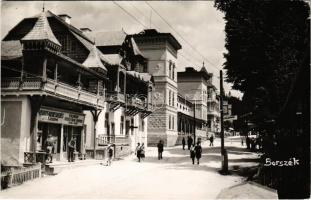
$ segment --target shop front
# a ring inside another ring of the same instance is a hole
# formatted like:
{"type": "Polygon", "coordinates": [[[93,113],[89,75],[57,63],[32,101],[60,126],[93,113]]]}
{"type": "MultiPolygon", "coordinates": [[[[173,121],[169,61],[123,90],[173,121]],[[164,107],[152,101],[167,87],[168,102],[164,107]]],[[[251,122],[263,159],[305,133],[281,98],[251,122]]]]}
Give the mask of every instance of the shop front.
{"type": "Polygon", "coordinates": [[[72,138],[76,138],[76,144],[75,148],[76,152],[80,154],[85,152],[85,140],[84,123],[85,115],[81,113],[58,109],[42,107],[38,113],[38,122],[37,145],[37,152],[44,151],[46,150],[46,141],[49,135],[51,137],[54,145],[52,150],[54,158],[59,161],[67,160],[68,150],[68,143],[72,138]]]}

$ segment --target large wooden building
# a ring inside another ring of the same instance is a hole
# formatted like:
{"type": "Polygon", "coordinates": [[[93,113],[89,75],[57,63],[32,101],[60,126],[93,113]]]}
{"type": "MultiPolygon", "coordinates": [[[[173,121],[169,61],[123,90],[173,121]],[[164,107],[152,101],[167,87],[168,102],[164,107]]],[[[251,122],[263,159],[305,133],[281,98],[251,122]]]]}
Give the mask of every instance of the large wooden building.
{"type": "MultiPolygon", "coordinates": [[[[147,61],[139,52],[134,41],[131,37],[126,37],[120,47],[111,47],[111,53],[104,51],[101,45],[96,45],[93,39],[88,36],[85,29],[79,29],[70,24],[70,17],[66,15],[56,15],[49,11],[44,11],[37,15],[20,21],[4,38],[1,47],[1,107],[2,112],[1,141],[1,163],[8,166],[14,166],[26,163],[34,163],[45,150],[45,142],[49,134],[55,139],[54,152],[56,160],[67,160],[68,142],[73,137],[77,138],[76,155],[86,154],[94,158],[100,158],[108,144],[114,144],[122,150],[124,146],[130,146],[132,141],[127,135],[131,134],[133,141],[141,141],[140,137],[133,140],[135,128],[141,119],[132,120],[133,116],[138,116],[142,119],[150,115],[151,94],[153,87],[153,80],[151,75],[140,70],[147,61]],[[130,44],[131,48],[123,48],[130,44]],[[140,96],[136,94],[144,94],[140,96]]],[[[144,128],[145,132],[141,131],[146,135],[147,128],[144,128]]],[[[116,153],[123,154],[116,149],[116,153]]]]}

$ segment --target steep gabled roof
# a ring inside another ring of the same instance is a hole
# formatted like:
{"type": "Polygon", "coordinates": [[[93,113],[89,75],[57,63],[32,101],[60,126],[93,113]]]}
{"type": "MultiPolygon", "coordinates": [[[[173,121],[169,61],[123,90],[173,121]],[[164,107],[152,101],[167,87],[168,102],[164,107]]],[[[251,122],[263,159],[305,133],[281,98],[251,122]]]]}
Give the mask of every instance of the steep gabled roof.
{"type": "Polygon", "coordinates": [[[56,38],[52,31],[48,21],[47,18],[47,12],[42,12],[38,18],[34,26],[29,33],[24,36],[21,40],[22,41],[41,40],[48,40],[59,46],[62,46],[56,38]]]}
{"type": "Polygon", "coordinates": [[[119,31],[94,31],[87,33],[87,36],[91,38],[94,38],[97,46],[122,46],[123,42],[124,42],[127,35],[123,30],[119,31]]]}
{"type": "Polygon", "coordinates": [[[105,67],[101,61],[100,57],[99,56],[98,51],[95,45],[93,45],[93,47],[90,52],[87,58],[83,63],[84,66],[91,68],[100,68],[104,70],[105,71],[107,71],[106,67],[105,67]]]}

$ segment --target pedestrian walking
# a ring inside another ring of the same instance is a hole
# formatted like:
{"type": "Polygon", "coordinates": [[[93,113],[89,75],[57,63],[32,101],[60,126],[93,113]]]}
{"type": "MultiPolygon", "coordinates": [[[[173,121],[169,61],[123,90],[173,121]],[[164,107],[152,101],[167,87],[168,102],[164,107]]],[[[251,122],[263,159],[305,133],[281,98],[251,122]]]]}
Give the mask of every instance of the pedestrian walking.
{"type": "Polygon", "coordinates": [[[113,155],[113,151],[112,146],[109,146],[108,149],[108,158],[107,165],[110,166],[112,162],[113,155]]]}
{"type": "Polygon", "coordinates": [[[158,151],[158,160],[162,159],[162,155],[164,148],[163,142],[161,139],[157,145],[158,151]]]}
{"type": "Polygon", "coordinates": [[[184,137],[183,136],[182,142],[183,150],[185,150],[185,146],[186,142],[184,137]]]}
{"type": "Polygon", "coordinates": [[[202,148],[199,141],[198,143],[197,141],[197,145],[195,147],[195,156],[197,160],[197,164],[199,165],[199,161],[201,157],[202,153],[202,148]]]}
{"type": "Polygon", "coordinates": [[[53,159],[53,153],[52,155],[54,148],[54,141],[51,134],[49,134],[48,137],[45,142],[46,150],[46,162],[48,163],[52,163],[53,159]]]}
{"type": "Polygon", "coordinates": [[[76,139],[74,136],[68,143],[68,147],[69,153],[68,158],[68,162],[74,162],[74,154],[76,143],[76,139]]]}
{"type": "Polygon", "coordinates": [[[135,150],[135,153],[138,159],[138,162],[140,162],[141,156],[140,143],[137,143],[137,146],[135,150]]]}
{"type": "Polygon", "coordinates": [[[193,142],[193,140],[191,136],[189,136],[187,141],[188,149],[189,151],[190,149],[190,148],[193,142]]]}
{"type": "Polygon", "coordinates": [[[245,137],[241,136],[241,145],[244,146],[244,138],[245,137]]]}
{"type": "Polygon", "coordinates": [[[213,143],[214,139],[214,135],[212,133],[209,139],[210,141],[209,147],[210,146],[214,146],[213,143]]]}
{"type": "Polygon", "coordinates": [[[195,158],[195,149],[193,145],[191,145],[190,150],[190,158],[192,159],[192,163],[194,166],[195,158]]]}
{"type": "Polygon", "coordinates": [[[142,145],[140,147],[140,157],[142,161],[144,160],[145,156],[145,147],[143,142],[142,145]]]}

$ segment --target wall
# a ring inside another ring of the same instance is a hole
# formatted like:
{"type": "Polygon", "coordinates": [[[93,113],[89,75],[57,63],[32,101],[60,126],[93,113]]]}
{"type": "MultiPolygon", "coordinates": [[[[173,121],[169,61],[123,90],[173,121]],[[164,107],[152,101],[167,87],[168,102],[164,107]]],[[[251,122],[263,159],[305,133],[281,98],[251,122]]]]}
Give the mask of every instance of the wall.
{"type": "Polygon", "coordinates": [[[14,166],[21,165],[24,161],[24,152],[29,150],[30,146],[30,113],[31,109],[30,107],[29,100],[25,97],[10,98],[2,97],[1,102],[1,119],[3,119],[3,114],[5,109],[5,114],[4,123],[1,127],[1,162],[6,165],[10,166],[14,166]]]}

